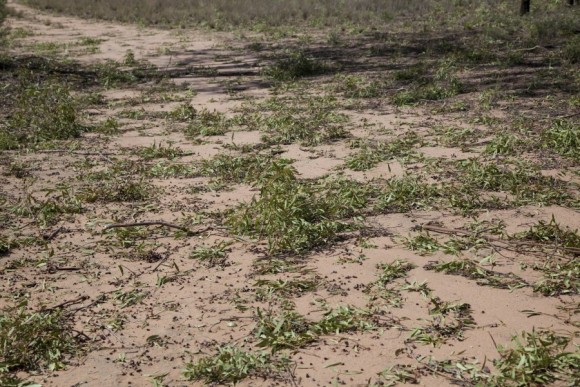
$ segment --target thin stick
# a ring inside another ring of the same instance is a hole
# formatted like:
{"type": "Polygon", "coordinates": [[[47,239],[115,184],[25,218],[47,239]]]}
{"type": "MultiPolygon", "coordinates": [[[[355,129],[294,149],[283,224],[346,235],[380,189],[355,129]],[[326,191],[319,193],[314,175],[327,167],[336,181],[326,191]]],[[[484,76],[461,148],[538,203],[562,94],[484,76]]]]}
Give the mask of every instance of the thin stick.
{"type": "Polygon", "coordinates": [[[78,303],[83,302],[88,299],[90,299],[90,297],[85,295],[86,296],[81,296],[75,299],[63,302],[54,306],[49,308],[44,308],[40,310],[45,311],[51,311],[57,309],[61,309],[67,306],[73,305],[78,303]]]}
{"type": "Polygon", "coordinates": [[[143,221],[145,222],[124,223],[110,224],[103,228],[102,232],[115,228],[124,228],[133,227],[150,226],[157,225],[180,230],[185,232],[189,235],[194,235],[201,234],[213,228],[209,226],[201,230],[193,231],[185,227],[163,221],[143,221]]]}
{"type": "MultiPolygon", "coordinates": [[[[464,230],[458,229],[449,229],[441,227],[430,225],[423,225],[422,229],[438,233],[455,235],[476,236],[484,239],[490,242],[495,242],[504,244],[508,245],[512,244],[519,245],[526,245],[540,247],[549,247],[543,244],[530,241],[510,241],[502,239],[495,237],[485,235],[481,235],[464,230]]],[[[580,254],[580,249],[572,247],[558,246],[558,248],[576,254],[580,254]]]]}

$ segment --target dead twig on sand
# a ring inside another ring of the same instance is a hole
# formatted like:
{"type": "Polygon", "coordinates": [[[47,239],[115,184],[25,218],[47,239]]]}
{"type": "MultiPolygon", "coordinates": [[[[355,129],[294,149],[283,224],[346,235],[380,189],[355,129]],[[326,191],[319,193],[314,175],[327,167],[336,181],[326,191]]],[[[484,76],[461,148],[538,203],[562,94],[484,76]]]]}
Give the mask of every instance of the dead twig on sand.
{"type": "MultiPolygon", "coordinates": [[[[455,235],[472,236],[483,239],[491,243],[493,242],[506,245],[545,247],[548,247],[544,244],[532,241],[527,241],[507,240],[487,235],[481,235],[481,234],[459,229],[451,229],[430,225],[424,225],[420,227],[424,230],[449,235],[455,235]]],[[[575,254],[580,254],[580,248],[561,246],[557,246],[558,249],[575,254]]],[[[509,247],[499,246],[495,245],[497,247],[509,249],[509,247]]]]}
{"type": "Polygon", "coordinates": [[[146,226],[162,226],[179,230],[185,232],[189,236],[198,235],[203,233],[213,228],[209,226],[200,230],[193,231],[185,227],[163,221],[142,221],[144,222],[124,223],[110,224],[103,228],[102,232],[115,228],[143,227],[146,226]]]}

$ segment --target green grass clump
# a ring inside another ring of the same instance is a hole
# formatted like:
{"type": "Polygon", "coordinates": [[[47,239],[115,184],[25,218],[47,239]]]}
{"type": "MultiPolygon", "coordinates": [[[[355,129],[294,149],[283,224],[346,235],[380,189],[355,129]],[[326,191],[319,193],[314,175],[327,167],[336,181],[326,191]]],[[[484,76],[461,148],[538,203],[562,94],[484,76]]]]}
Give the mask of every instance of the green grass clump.
{"type": "Polygon", "coordinates": [[[190,255],[191,259],[196,259],[204,262],[207,267],[223,266],[226,264],[227,258],[228,247],[231,243],[225,241],[221,241],[211,246],[199,246],[194,249],[190,255]]]}
{"type": "Polygon", "coordinates": [[[572,230],[568,228],[562,228],[556,221],[553,215],[550,222],[540,221],[536,224],[530,227],[530,229],[524,232],[515,235],[515,238],[520,239],[529,240],[541,243],[552,244],[556,247],[580,248],[580,235],[578,230],[572,230]]]}
{"type": "Polygon", "coordinates": [[[521,337],[517,336],[512,337],[512,347],[497,346],[501,357],[493,362],[499,373],[495,380],[498,385],[515,385],[519,386],[548,385],[560,381],[566,382],[570,385],[577,385],[580,380],[578,372],[580,368],[580,355],[576,352],[569,352],[568,348],[571,338],[548,331],[530,332],[522,332],[521,337]]]}
{"type": "Polygon", "coordinates": [[[339,232],[355,227],[352,223],[341,220],[353,215],[366,205],[366,188],[348,181],[327,181],[317,184],[297,181],[292,168],[284,163],[274,162],[260,182],[260,195],[249,203],[241,206],[228,217],[227,222],[235,233],[267,239],[269,252],[273,254],[285,252],[303,253],[315,247],[324,245],[335,239],[339,232]]]}
{"type": "MultiPolygon", "coordinates": [[[[224,154],[219,154],[211,159],[203,161],[199,172],[204,176],[215,178],[226,182],[243,183],[251,183],[257,180],[265,170],[269,168],[273,161],[272,157],[256,154],[252,154],[244,156],[235,156],[224,154]]],[[[290,160],[278,160],[275,162],[289,164],[290,160]]]]}
{"type": "Polygon", "coordinates": [[[283,349],[290,349],[295,350],[316,341],[317,335],[311,331],[309,322],[305,320],[303,316],[293,311],[281,311],[278,313],[268,312],[258,309],[256,313],[258,321],[255,330],[255,335],[258,340],[258,347],[269,347],[274,353],[283,349]]]}
{"type": "Polygon", "coordinates": [[[397,279],[406,277],[408,272],[416,267],[415,265],[406,261],[398,259],[390,263],[384,263],[378,265],[379,273],[377,283],[384,287],[392,282],[397,279]]]}
{"type": "Polygon", "coordinates": [[[428,208],[441,194],[440,190],[434,185],[421,182],[417,177],[409,176],[405,176],[400,178],[392,178],[387,180],[386,184],[381,193],[378,197],[375,206],[378,211],[383,212],[405,212],[414,209],[428,208]]]}
{"type": "Polygon", "coordinates": [[[523,144],[523,141],[514,135],[509,133],[500,133],[486,145],[484,152],[488,154],[495,155],[511,155],[515,154],[517,149],[523,144]]]}
{"type": "Polygon", "coordinates": [[[26,82],[19,90],[15,99],[14,110],[9,120],[0,126],[0,149],[15,149],[24,145],[37,144],[47,141],[64,140],[79,137],[85,129],[80,122],[80,111],[66,84],[55,81],[44,81],[39,83],[33,82],[26,82]]]}
{"type": "Polygon", "coordinates": [[[64,368],[67,357],[78,352],[80,347],[80,342],[73,332],[71,322],[61,311],[37,312],[29,312],[23,307],[4,309],[0,314],[0,366],[0,375],[4,372],[12,372],[21,370],[34,371],[43,369],[56,370],[64,368]]]}
{"type": "Polygon", "coordinates": [[[567,262],[563,263],[551,263],[539,268],[543,273],[543,278],[537,282],[533,284],[533,290],[540,293],[545,296],[574,295],[578,295],[580,288],[580,259],[574,258],[567,262]]]}
{"type": "Polygon", "coordinates": [[[334,80],[335,84],[334,90],[343,94],[347,98],[352,98],[356,99],[361,98],[377,98],[383,95],[384,91],[382,90],[384,87],[383,83],[376,80],[370,80],[362,76],[352,75],[337,75],[334,80]]]}
{"type": "Polygon", "coordinates": [[[292,81],[300,78],[318,75],[322,74],[327,71],[327,65],[301,51],[294,51],[287,53],[286,57],[279,59],[273,64],[264,70],[265,75],[274,80],[279,82],[292,81]]]}
{"type": "Polygon", "coordinates": [[[116,202],[133,202],[142,201],[152,198],[154,189],[153,186],[143,180],[126,180],[118,178],[110,180],[103,181],[98,184],[94,184],[81,191],[78,196],[82,200],[90,203],[99,202],[105,203],[116,202]]]}
{"type": "Polygon", "coordinates": [[[206,109],[200,111],[196,111],[194,117],[189,120],[189,124],[185,130],[185,134],[190,137],[203,136],[213,136],[222,135],[229,131],[232,125],[231,120],[224,115],[226,114],[215,111],[212,112],[206,109]]]}
{"type": "Polygon", "coordinates": [[[357,171],[367,170],[375,166],[381,162],[390,160],[394,158],[398,158],[407,159],[413,155],[414,151],[414,147],[419,146],[423,143],[417,134],[411,130],[393,141],[377,142],[361,141],[363,142],[354,142],[353,147],[357,147],[358,151],[354,154],[348,157],[346,161],[346,166],[351,169],[357,171]]]}
{"type": "Polygon", "coordinates": [[[266,133],[261,140],[268,144],[289,144],[297,142],[307,146],[313,146],[333,141],[347,137],[348,133],[344,125],[348,122],[348,117],[341,113],[337,112],[339,106],[336,98],[325,96],[317,96],[303,95],[292,97],[273,97],[258,105],[245,104],[243,113],[235,119],[242,125],[247,126],[249,130],[260,130],[266,133]]]}
{"type": "Polygon", "coordinates": [[[571,120],[558,120],[549,128],[543,133],[542,138],[544,146],[564,156],[569,157],[575,160],[580,160],[580,126],[578,123],[571,120]]]}
{"type": "Polygon", "coordinates": [[[184,376],[187,380],[194,381],[202,380],[207,384],[234,384],[248,377],[261,377],[266,378],[279,376],[284,366],[284,362],[278,359],[274,359],[271,355],[265,352],[254,353],[245,351],[237,346],[226,345],[218,348],[218,352],[214,355],[205,357],[194,363],[192,362],[188,363],[184,372],[184,376]]]}

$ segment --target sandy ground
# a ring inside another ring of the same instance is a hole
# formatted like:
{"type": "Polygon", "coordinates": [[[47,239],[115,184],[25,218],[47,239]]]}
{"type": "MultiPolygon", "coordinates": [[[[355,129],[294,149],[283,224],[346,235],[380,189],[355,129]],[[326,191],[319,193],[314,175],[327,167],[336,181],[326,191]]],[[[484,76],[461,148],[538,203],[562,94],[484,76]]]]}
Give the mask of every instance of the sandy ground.
{"type": "MultiPolygon", "coordinates": [[[[220,228],[191,237],[175,237],[173,230],[152,227],[144,240],[137,241],[159,253],[151,262],[130,256],[135,247],[122,248],[114,234],[100,232],[108,223],[157,219],[178,224],[184,217],[221,211],[251,200],[259,191],[246,184],[234,185],[223,191],[195,192],[192,187],[206,187],[208,178],[151,179],[161,193],[151,202],[90,205],[85,213],[68,216],[46,229],[22,226],[22,235],[39,235],[60,230],[43,248],[22,248],[1,259],[0,306],[11,305],[15,295],[26,295],[30,306],[53,305],[86,297],[74,305],[76,326],[92,339],[87,352],[60,371],[27,376],[45,386],[149,386],[153,377],[161,375],[166,386],[202,385],[183,380],[184,363],[215,353],[216,346],[232,342],[252,349],[255,307],[267,307],[267,303],[256,300],[257,278],[318,278],[318,289],[292,298],[298,312],[309,319],[321,318],[321,303],[367,308],[370,298],[364,287],[377,279],[377,264],[403,259],[417,266],[396,283],[426,282],[434,295],[445,301],[469,303],[475,325],[464,331],[462,341],[452,338],[438,347],[408,341],[411,330],[429,320],[428,299],[417,292],[401,291],[401,307],[384,307],[383,323],[374,331],[323,336],[318,342],[290,354],[296,365],[291,378],[280,380],[249,379],[239,383],[244,386],[298,385],[302,386],[345,385],[372,385],[381,371],[398,364],[418,365],[417,359],[465,359],[481,363],[499,357],[494,343],[508,343],[515,333],[534,330],[574,331],[577,314],[563,319],[561,307],[574,307],[580,299],[576,296],[544,297],[528,287],[510,290],[477,285],[474,280],[423,269],[428,262],[452,259],[440,251],[427,257],[405,248],[400,239],[414,233],[415,226],[435,222],[447,228],[459,228],[470,220],[446,211],[420,211],[372,216],[367,222],[379,231],[362,245],[355,239],[345,239],[329,249],[300,256],[301,272],[259,276],[253,271],[256,261],[265,257],[263,242],[236,238],[220,228]],[[193,249],[222,240],[230,241],[226,266],[209,268],[188,257],[193,249]],[[112,295],[137,289],[146,296],[134,305],[125,307],[112,295]],[[28,259],[40,262],[9,271],[5,268],[28,259]],[[533,310],[543,314],[529,319],[523,310],[533,310]],[[157,287],[162,276],[173,280],[157,287]]],[[[194,108],[233,114],[244,97],[262,99],[271,94],[260,82],[259,59],[227,47],[238,44],[232,36],[187,30],[168,31],[49,15],[9,2],[21,15],[9,20],[10,27],[34,31],[33,35],[21,39],[16,51],[24,52],[37,42],[57,42],[71,45],[69,56],[85,64],[108,60],[122,61],[129,49],[135,56],[161,68],[179,69],[189,65],[214,69],[219,76],[179,76],[174,80],[195,92],[188,100],[194,108]],[[73,43],[84,36],[102,40],[96,53],[78,53],[73,43]],[[226,81],[236,81],[240,90],[233,96],[226,81]]],[[[74,181],[83,171],[74,166],[83,161],[105,168],[115,161],[131,158],[130,150],[168,142],[188,153],[177,161],[193,162],[232,152],[228,145],[261,144],[261,132],[231,132],[196,143],[162,119],[124,121],[121,133],[105,141],[89,134],[79,141],[80,149],[95,153],[87,156],[62,153],[30,153],[17,156],[32,166],[33,182],[25,190],[37,192],[60,183],[74,181]]],[[[346,140],[307,149],[296,144],[281,147],[279,154],[292,160],[301,178],[312,179],[341,172],[344,161],[353,151],[346,140]]],[[[353,124],[352,132],[361,137],[382,138],[374,126],[357,125],[362,119],[395,132],[412,126],[420,133],[436,124],[422,108],[385,108],[380,111],[347,111],[353,124]]],[[[524,231],[540,220],[549,221],[553,215],[563,227],[580,228],[579,212],[567,208],[527,206],[513,209],[479,212],[478,220],[503,219],[508,233],[524,231]]],[[[142,96],[140,88],[107,90],[103,94],[109,104],[93,114],[105,118],[126,109],[160,112],[173,110],[180,102],[127,103],[142,96]]],[[[496,256],[495,271],[513,273],[527,280],[537,279],[539,274],[521,265],[533,263],[539,257],[505,250],[496,256]]],[[[393,159],[364,172],[344,170],[345,175],[362,182],[405,175],[410,168],[393,159]]],[[[478,151],[432,145],[418,149],[427,156],[445,159],[466,159],[477,155],[478,151]]],[[[5,176],[0,177],[3,192],[15,197],[23,193],[22,180],[5,176]]],[[[450,385],[452,381],[435,372],[424,374],[418,384],[428,386],[450,385]]],[[[435,122],[461,126],[465,123],[439,115],[435,122]]],[[[480,260],[485,256],[481,251],[464,255],[480,260]]]]}

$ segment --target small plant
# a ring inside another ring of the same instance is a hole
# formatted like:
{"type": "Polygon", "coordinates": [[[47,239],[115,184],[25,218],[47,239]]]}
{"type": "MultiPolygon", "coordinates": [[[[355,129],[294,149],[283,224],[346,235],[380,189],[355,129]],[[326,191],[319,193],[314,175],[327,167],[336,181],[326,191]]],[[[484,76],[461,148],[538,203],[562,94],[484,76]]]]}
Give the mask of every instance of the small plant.
{"type": "Polygon", "coordinates": [[[113,298],[118,301],[120,308],[126,308],[140,303],[143,299],[147,297],[148,293],[139,289],[135,289],[130,291],[124,292],[121,289],[113,293],[113,298]]]}
{"type": "MultiPolygon", "coordinates": [[[[201,136],[212,136],[223,135],[231,129],[232,124],[231,120],[226,117],[225,114],[215,111],[211,112],[206,109],[199,111],[195,111],[194,117],[189,120],[189,124],[185,130],[185,134],[192,137],[201,136]]],[[[189,114],[187,111],[182,114],[189,114]]]]}
{"type": "Polygon", "coordinates": [[[580,160],[580,126],[572,120],[558,120],[542,134],[543,143],[546,148],[551,149],[564,156],[569,157],[575,160],[580,160]]]}
{"type": "Polygon", "coordinates": [[[150,146],[136,149],[134,153],[136,154],[145,160],[150,160],[154,159],[161,158],[173,159],[181,156],[184,152],[179,148],[174,147],[170,143],[168,146],[164,146],[161,144],[158,145],[154,143],[150,146]]]}
{"type": "Polygon", "coordinates": [[[418,135],[414,132],[410,131],[401,136],[397,139],[389,142],[381,142],[357,144],[359,151],[346,159],[346,164],[350,169],[359,171],[369,169],[375,166],[380,162],[389,160],[398,157],[406,159],[410,158],[414,153],[413,148],[422,143],[418,135]]]}
{"type": "Polygon", "coordinates": [[[294,350],[317,340],[317,334],[310,330],[310,324],[300,315],[293,311],[282,311],[276,314],[258,309],[256,313],[258,321],[255,330],[255,337],[259,340],[258,347],[270,347],[273,353],[283,349],[290,349],[294,350]]]}
{"type": "Polygon", "coordinates": [[[374,330],[376,327],[372,320],[372,315],[371,311],[354,308],[350,306],[339,306],[335,308],[328,310],[324,315],[320,321],[312,324],[311,329],[315,333],[320,335],[337,334],[353,331],[365,331],[374,330]]]}
{"type": "Polygon", "coordinates": [[[2,369],[12,372],[21,370],[36,371],[42,369],[56,370],[64,368],[67,357],[79,351],[81,343],[78,337],[74,335],[71,320],[60,311],[34,312],[27,311],[25,307],[3,309],[0,315],[0,364],[0,375],[2,375],[2,369]]]}
{"type": "Polygon", "coordinates": [[[580,366],[580,357],[577,352],[567,352],[568,346],[570,342],[570,338],[548,331],[522,332],[521,337],[515,335],[512,339],[512,348],[497,346],[501,358],[493,361],[499,373],[495,380],[498,385],[548,385],[558,381],[563,381],[575,385],[578,381],[578,370],[580,366]]]}
{"type": "Polygon", "coordinates": [[[474,279],[478,285],[485,286],[489,286],[504,289],[512,289],[527,286],[526,281],[512,273],[506,274],[495,272],[484,268],[472,260],[463,259],[440,263],[436,262],[430,263],[423,267],[427,270],[434,270],[437,272],[443,272],[447,274],[458,275],[471,279],[474,279]]]}
{"type": "Polygon", "coordinates": [[[379,264],[378,269],[380,270],[379,275],[377,282],[379,284],[383,287],[397,279],[406,277],[408,272],[415,268],[416,266],[406,261],[397,259],[391,263],[379,264]]]}
{"type": "Polygon", "coordinates": [[[420,234],[411,238],[407,238],[405,242],[406,245],[410,250],[415,251],[422,255],[432,254],[441,249],[442,247],[436,239],[432,237],[428,234],[420,234]]]}
{"type": "Polygon", "coordinates": [[[560,247],[569,248],[580,248],[580,235],[578,230],[564,229],[558,224],[553,215],[550,222],[540,221],[535,225],[532,226],[528,231],[517,234],[513,237],[520,240],[526,240],[553,245],[556,248],[560,247]]]}
{"type": "MultiPolygon", "coordinates": [[[[203,161],[200,169],[201,175],[212,177],[226,182],[243,183],[252,183],[259,179],[263,172],[268,169],[274,160],[270,157],[261,155],[233,156],[224,154],[220,154],[211,159],[203,161]]],[[[280,159],[275,162],[290,164],[290,160],[280,159]]]]}
{"type": "Polygon", "coordinates": [[[288,53],[286,58],[278,60],[272,65],[265,69],[264,74],[276,81],[283,82],[292,81],[299,78],[317,75],[321,74],[327,71],[327,66],[315,58],[308,56],[304,51],[294,51],[288,53]]]}
{"type": "Polygon", "coordinates": [[[297,181],[293,169],[284,163],[274,162],[268,171],[263,175],[259,199],[253,199],[251,203],[240,206],[235,212],[231,213],[227,221],[233,231],[247,235],[267,238],[270,253],[292,252],[299,253],[331,242],[341,232],[355,226],[341,220],[342,218],[353,215],[356,210],[364,207],[366,203],[364,193],[359,197],[360,187],[342,183],[328,183],[317,186],[297,181]]]}
{"type": "Polygon", "coordinates": [[[78,197],[82,200],[91,203],[98,202],[102,202],[106,203],[111,202],[128,202],[143,201],[152,197],[153,187],[148,183],[142,180],[138,181],[133,180],[116,179],[112,180],[107,180],[97,184],[87,187],[79,193],[78,197]]]}
{"type": "Polygon", "coordinates": [[[258,299],[266,299],[273,294],[282,297],[299,297],[305,293],[315,291],[318,286],[319,280],[312,278],[314,279],[294,280],[267,280],[261,279],[256,281],[255,286],[259,288],[256,294],[258,299]]]}
{"type": "Polygon", "coordinates": [[[399,178],[392,178],[387,181],[384,188],[377,198],[375,206],[378,211],[383,212],[406,212],[413,209],[423,209],[428,207],[435,199],[441,195],[438,189],[435,185],[427,184],[419,181],[418,177],[406,176],[399,178]]]}
{"type": "Polygon", "coordinates": [[[369,80],[361,76],[347,75],[335,76],[334,82],[336,83],[335,90],[342,93],[347,98],[375,98],[380,97],[383,93],[381,89],[381,83],[375,80],[369,80]]]}
{"type": "Polygon", "coordinates": [[[274,358],[269,354],[265,352],[254,353],[245,351],[239,347],[227,345],[218,348],[218,352],[214,355],[205,357],[194,363],[188,363],[184,372],[184,377],[188,380],[194,381],[201,380],[208,384],[234,384],[248,377],[261,377],[266,378],[279,376],[287,362],[274,358]]]}
{"type": "Polygon", "coordinates": [[[533,284],[533,290],[547,296],[557,296],[565,294],[574,295],[579,294],[580,288],[580,259],[571,259],[570,261],[563,263],[552,263],[540,268],[543,273],[543,279],[533,284]]]}
{"type": "Polygon", "coordinates": [[[413,329],[409,339],[410,340],[432,345],[437,347],[444,343],[450,338],[454,338],[460,341],[464,340],[463,332],[468,329],[474,326],[475,322],[472,316],[470,305],[465,303],[453,303],[443,301],[437,297],[431,297],[430,304],[429,313],[432,317],[427,326],[413,329]]]}
{"type": "Polygon", "coordinates": [[[22,86],[16,98],[16,105],[14,113],[4,126],[0,125],[0,149],[13,149],[25,144],[38,144],[45,141],[62,140],[79,137],[85,129],[80,122],[80,114],[75,100],[71,95],[69,87],[65,84],[54,81],[46,81],[38,84],[31,81],[25,81],[22,86]]]}
{"type": "Polygon", "coordinates": [[[519,138],[512,134],[506,133],[500,133],[486,145],[485,153],[493,155],[512,155],[516,152],[517,148],[521,146],[523,142],[519,138]]]}
{"type": "Polygon", "coordinates": [[[232,243],[225,241],[221,241],[211,246],[198,246],[190,255],[191,258],[199,260],[205,263],[206,267],[225,266],[227,259],[227,247],[232,243]]]}

